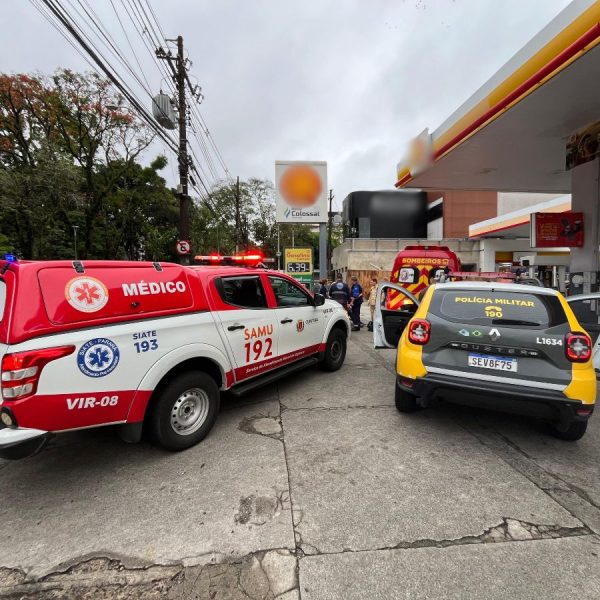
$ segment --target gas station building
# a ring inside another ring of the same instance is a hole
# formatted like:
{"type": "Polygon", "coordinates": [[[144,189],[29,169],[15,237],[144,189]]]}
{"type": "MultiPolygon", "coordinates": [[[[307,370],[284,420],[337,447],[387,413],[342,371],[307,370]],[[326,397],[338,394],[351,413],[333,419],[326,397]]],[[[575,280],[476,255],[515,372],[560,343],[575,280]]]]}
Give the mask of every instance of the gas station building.
{"type": "Polygon", "coordinates": [[[499,264],[520,261],[527,265],[552,267],[552,281],[545,282],[557,286],[569,271],[571,293],[585,293],[598,290],[600,279],[600,0],[574,0],[490,79],[432,133],[425,131],[414,139],[408,158],[398,165],[396,187],[429,190],[471,190],[497,192],[553,193],[554,198],[471,224],[468,239],[486,241],[480,244],[480,270],[494,270],[499,264]],[[530,213],[582,214],[583,238],[570,247],[530,248],[529,235],[530,213]]]}

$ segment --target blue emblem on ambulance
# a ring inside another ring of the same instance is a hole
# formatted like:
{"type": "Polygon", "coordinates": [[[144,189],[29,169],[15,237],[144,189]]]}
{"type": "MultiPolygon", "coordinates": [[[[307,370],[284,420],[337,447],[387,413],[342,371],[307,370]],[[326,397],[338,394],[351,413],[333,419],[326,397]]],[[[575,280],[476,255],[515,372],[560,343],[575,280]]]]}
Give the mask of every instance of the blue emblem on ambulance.
{"type": "Polygon", "coordinates": [[[95,338],[83,344],[77,354],[77,363],[80,371],[89,377],[102,377],[107,375],[113,371],[118,364],[120,357],[120,353],[116,344],[112,341],[106,338],[95,338]]]}

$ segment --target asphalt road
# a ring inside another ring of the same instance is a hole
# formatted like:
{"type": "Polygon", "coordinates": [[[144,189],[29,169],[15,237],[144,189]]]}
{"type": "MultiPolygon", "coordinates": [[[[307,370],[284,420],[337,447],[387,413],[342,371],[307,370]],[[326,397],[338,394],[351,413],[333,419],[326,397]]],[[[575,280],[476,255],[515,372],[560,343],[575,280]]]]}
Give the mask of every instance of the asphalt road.
{"type": "Polygon", "coordinates": [[[334,374],[308,370],[241,400],[225,396],[218,424],[202,445],[175,455],[146,444],[124,445],[109,428],[62,435],[39,456],[0,465],[0,598],[94,598],[263,599],[296,600],[420,598],[561,598],[600,598],[600,415],[596,415],[585,438],[573,444],[548,437],[541,424],[521,418],[447,405],[410,415],[400,415],[393,405],[393,350],[372,350],[370,333],[354,334],[343,369],[334,374]]]}

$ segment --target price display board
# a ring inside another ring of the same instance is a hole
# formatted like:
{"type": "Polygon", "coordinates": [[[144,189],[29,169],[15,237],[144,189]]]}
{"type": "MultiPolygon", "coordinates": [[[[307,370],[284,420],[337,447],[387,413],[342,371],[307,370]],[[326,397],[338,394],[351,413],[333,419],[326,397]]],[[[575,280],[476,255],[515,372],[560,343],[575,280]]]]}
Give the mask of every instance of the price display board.
{"type": "Polygon", "coordinates": [[[312,281],[313,275],[313,250],[311,247],[305,248],[294,248],[284,248],[284,269],[286,273],[300,281],[304,282],[308,282],[312,281]]]}

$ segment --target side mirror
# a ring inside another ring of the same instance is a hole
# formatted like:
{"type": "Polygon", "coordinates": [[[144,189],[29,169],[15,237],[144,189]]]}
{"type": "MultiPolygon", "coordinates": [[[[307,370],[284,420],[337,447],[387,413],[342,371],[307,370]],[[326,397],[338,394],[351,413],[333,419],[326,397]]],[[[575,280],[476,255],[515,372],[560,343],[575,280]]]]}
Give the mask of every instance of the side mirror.
{"type": "Polygon", "coordinates": [[[314,300],[314,305],[316,306],[320,306],[324,304],[325,302],[325,298],[322,294],[316,293],[315,293],[313,298],[314,300]]]}

